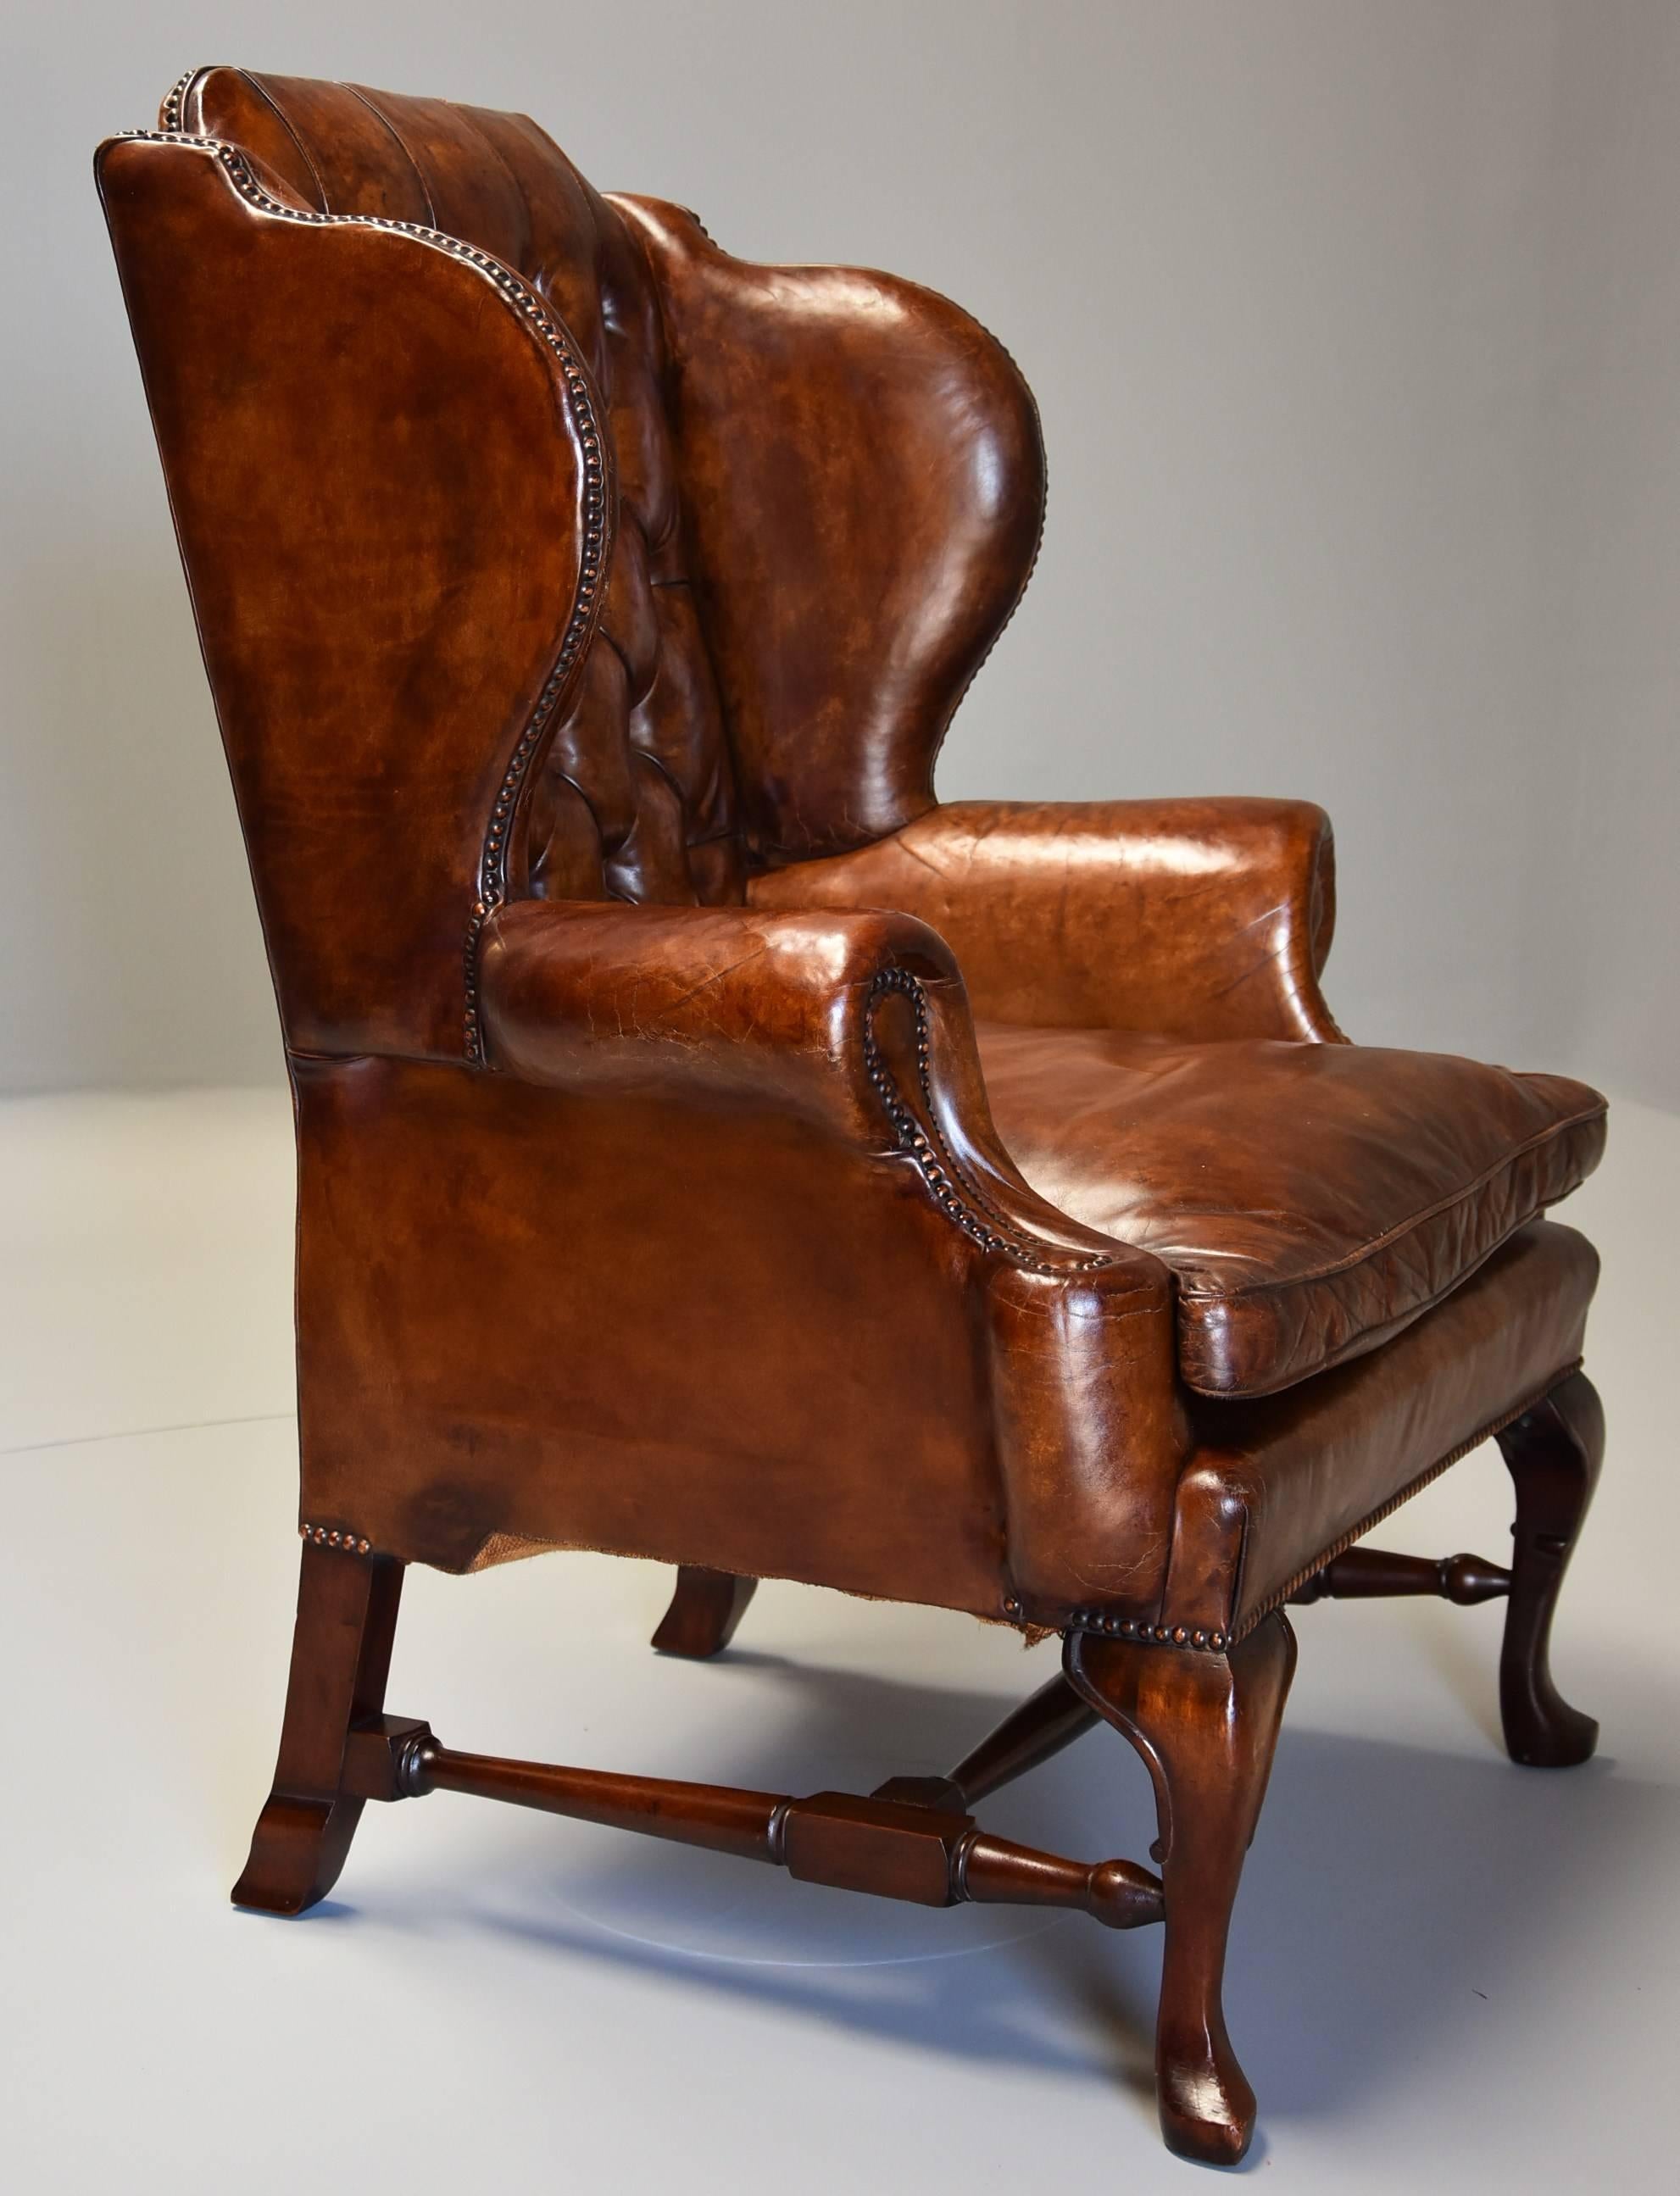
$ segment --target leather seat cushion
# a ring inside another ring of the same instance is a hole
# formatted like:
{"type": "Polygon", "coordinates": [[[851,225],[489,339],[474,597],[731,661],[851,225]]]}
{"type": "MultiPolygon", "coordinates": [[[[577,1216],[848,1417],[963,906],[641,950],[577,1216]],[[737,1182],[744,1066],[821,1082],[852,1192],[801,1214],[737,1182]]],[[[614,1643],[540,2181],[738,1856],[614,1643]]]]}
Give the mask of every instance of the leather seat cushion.
{"type": "Polygon", "coordinates": [[[1157,1255],[1176,1275],[1179,1359],[1186,1384],[1210,1396],[1267,1395],[1377,1347],[1453,1290],[1516,1230],[1579,1184],[1603,1150],[1606,1101],[1588,1087],[1559,1076],[1515,1073],[1456,1057],[1347,1045],[1242,1041],[1199,1043],[1115,1032],[985,1026],[979,1034],[993,1117],[1002,1141],[1031,1187],[1077,1221],[1157,1255]]]}

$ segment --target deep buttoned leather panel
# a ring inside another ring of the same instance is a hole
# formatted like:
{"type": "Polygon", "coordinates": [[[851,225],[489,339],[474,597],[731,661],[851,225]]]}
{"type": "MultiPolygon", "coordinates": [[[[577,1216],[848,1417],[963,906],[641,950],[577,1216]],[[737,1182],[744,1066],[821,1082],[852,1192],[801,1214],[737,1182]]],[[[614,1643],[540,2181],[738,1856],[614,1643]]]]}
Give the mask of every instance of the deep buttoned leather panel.
{"type": "Polygon", "coordinates": [[[201,71],[165,103],[165,120],[249,147],[305,206],[428,223],[494,254],[549,301],[584,355],[601,393],[618,468],[620,519],[600,632],[567,715],[551,737],[518,825],[518,893],[673,903],[738,899],[744,866],[855,847],[930,805],[932,760],[955,707],[1026,583],[1042,522],[1044,469],[1031,396],[1001,346],[955,305],[915,285],[858,269],[757,268],[717,250],[690,215],[653,201],[602,199],[529,118],[367,89],[222,68],[201,71]]]}
{"type": "Polygon", "coordinates": [[[1520,1231],[1445,1302],[1377,1352],[1274,1396],[1246,1402],[1196,1400],[1192,1412],[1198,1448],[1179,1486],[1169,1581],[1158,1620],[1169,1627],[1239,1631],[1473,1442],[1540,1399],[1579,1358],[1599,1263],[1591,1246],[1573,1230],[1544,1221],[1520,1231]]]}
{"type": "MultiPolygon", "coordinates": [[[[549,302],[579,348],[598,388],[617,465],[618,527],[599,630],[569,705],[546,742],[519,826],[515,893],[676,903],[738,898],[741,870],[733,771],[707,646],[696,612],[667,409],[667,370],[661,309],[642,254],[619,217],[528,118],[344,85],[218,67],[199,72],[179,100],[182,127],[254,149],[306,204],[323,211],[380,215],[432,226],[496,256],[549,302]]],[[[534,525],[510,531],[517,556],[526,556],[540,539],[534,525]]],[[[478,733],[471,719],[454,721],[453,737],[469,745],[478,733]]],[[[459,389],[464,429],[486,424],[459,389]]],[[[557,641],[570,604],[557,596],[551,607],[557,641]]],[[[470,371],[471,344],[465,341],[454,371],[470,371]]],[[[439,371],[439,396],[450,392],[448,369],[439,371]]]]}
{"type": "Polygon", "coordinates": [[[1201,1044],[1117,1032],[1039,1031],[988,1026],[979,1035],[994,1120],[1006,1147],[1038,1193],[1094,1228],[1152,1251],[1176,1274],[1181,1371],[1190,1387],[1213,1395],[1267,1394],[1378,1345],[1461,1283],[1508,1235],[1579,1184],[1603,1150],[1606,1106],[1597,1093],[1560,1076],[1517,1075],[1460,1058],[1354,1046],[1244,1042],[1201,1044]]]}
{"type": "Polygon", "coordinates": [[[648,253],[666,307],[680,472],[703,611],[728,716],[754,859],[772,864],[853,847],[897,828],[932,804],[932,763],[955,707],[1025,586],[1042,523],[1043,463],[1036,409],[1024,380],[996,339],[950,301],[908,281],[856,268],[753,266],[717,249],[690,214],[648,199],[616,199],[648,253]]]}
{"type": "Polygon", "coordinates": [[[1317,985],[1335,925],[1333,847],[1328,818],[1313,804],[1245,798],[1077,803],[944,803],[871,847],[834,858],[806,862],[751,880],[749,895],[760,906],[903,909],[933,926],[957,953],[977,1014],[1010,1023],[1134,1029],[1193,1038],[1253,1037],[1334,1040],[1340,1036],[1317,985]]]}

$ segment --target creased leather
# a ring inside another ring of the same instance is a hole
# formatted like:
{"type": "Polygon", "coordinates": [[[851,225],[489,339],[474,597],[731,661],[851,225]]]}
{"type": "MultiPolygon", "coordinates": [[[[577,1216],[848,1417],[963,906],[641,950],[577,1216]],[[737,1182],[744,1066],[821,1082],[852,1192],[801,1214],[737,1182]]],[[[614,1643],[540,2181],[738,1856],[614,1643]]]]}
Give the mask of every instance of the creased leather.
{"type": "Polygon", "coordinates": [[[482,958],[485,1018],[493,1061],[529,1081],[581,1092],[633,1091],[703,1100],[732,1097],[809,1116],[861,1142],[885,1147],[891,1124],[864,1074],[866,1018],[871,980],[891,967],[953,987],[957,972],[944,942],[914,918],[888,914],[777,915],[744,910],[678,910],[526,901],[504,909],[488,928],[482,958]]]}
{"type": "Polygon", "coordinates": [[[870,1072],[871,1046],[897,1099],[926,1133],[927,1156],[949,1179],[955,1202],[1015,1251],[1059,1272],[1105,1266],[1130,1274],[1166,1314],[1169,1274],[1154,1257],[1085,1228],[1037,1197],[1014,1168],[991,1122],[966,991],[944,942],[913,917],[880,912],[778,913],[745,909],[688,910],[523,902],[500,910],[487,926],[482,956],[483,1014],[493,1063],[525,1080],[583,1095],[639,1092],[673,1100],[799,1114],[867,1150],[902,1152],[891,1113],[870,1072]],[[901,991],[879,990],[886,975],[912,980],[921,1006],[917,1021],[901,991]]]}
{"type": "Polygon", "coordinates": [[[1461,1058],[1354,1046],[1238,1042],[1201,1045],[1116,1032],[1026,1030],[982,1025],[979,1036],[994,1123],[1021,1172],[1045,1199],[1101,1233],[1150,1251],[1175,1273],[1181,1372],[1190,1387],[1212,1395],[1267,1394],[1378,1345],[1457,1286],[1509,1235],[1580,1183],[1603,1150],[1606,1104],[1596,1092],[1562,1077],[1514,1074],[1461,1058]]]}
{"type": "Polygon", "coordinates": [[[1200,1039],[1246,1037],[1333,1041],[1340,1036],[1318,986],[1334,928],[1333,839],[1325,812],[1309,803],[1235,798],[1144,801],[944,804],[866,849],[756,876],[748,888],[754,904],[786,907],[893,907],[919,915],[946,939],[960,960],[977,1015],[1007,1023],[1134,1030],[1200,1039]]]}

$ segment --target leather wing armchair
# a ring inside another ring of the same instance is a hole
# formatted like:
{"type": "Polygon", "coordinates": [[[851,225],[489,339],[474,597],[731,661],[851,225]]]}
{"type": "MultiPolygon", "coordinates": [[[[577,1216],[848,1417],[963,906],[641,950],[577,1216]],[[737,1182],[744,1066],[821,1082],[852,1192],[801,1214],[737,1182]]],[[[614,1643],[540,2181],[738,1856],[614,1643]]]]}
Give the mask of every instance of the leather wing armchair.
{"type": "Polygon", "coordinates": [[[1319,990],[1334,918],[1331,834],[1319,809],[1288,800],[940,806],[932,773],[949,719],[1026,584],[1042,520],[1043,465],[1032,398],[1001,346],[942,298],[873,272],[744,264],[674,205],[597,194],[527,118],[217,66],[182,78],[156,129],[109,141],[96,164],[260,904],[297,1104],[303,1575],[279,1767],[235,1899],[297,1914],[331,1887],[365,1800],[464,1789],[775,1861],[801,1877],[934,1904],[1009,1898],[1165,1927],[1157,2071],[1167,2141],[1199,2159],[1240,2158],[1256,2110],[1219,2005],[1227,1927],[1294,1661],[1288,1603],[1393,1592],[1510,1600],[1499,1685],[1510,1750],[1537,1765],[1582,1760],[1596,1731],[1553,1690],[1545,1651],[1553,1601],[1599,1463],[1602,1420],[1579,1367],[1595,1255],[1544,1214],[1597,1160],[1604,1103],[1574,1082],[1347,1043],[1319,990]],[[765,1575],[953,1609],[1065,1641],[1063,1670],[948,1777],[800,1798],[463,1755],[383,1706],[403,1567],[458,1571],[555,1548],[655,1557],[679,1569],[660,1647],[716,1654],[765,1575]],[[984,1833],[974,1805],[1100,1719],[1140,1748],[1159,1804],[1158,1869],[1031,1852],[984,1833]],[[1418,1562],[1354,1546],[1408,1494],[1492,1435],[1516,1482],[1513,1562],[1418,1562]]]}

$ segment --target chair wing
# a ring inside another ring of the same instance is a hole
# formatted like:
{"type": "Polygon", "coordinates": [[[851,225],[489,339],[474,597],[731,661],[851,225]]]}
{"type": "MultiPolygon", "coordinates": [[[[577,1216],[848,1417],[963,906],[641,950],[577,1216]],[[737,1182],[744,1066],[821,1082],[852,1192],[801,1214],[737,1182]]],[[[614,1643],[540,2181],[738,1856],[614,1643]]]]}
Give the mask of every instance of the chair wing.
{"type": "Polygon", "coordinates": [[[288,1043],[295,1050],[369,1050],[458,1059],[476,1050],[471,961],[476,913],[507,890],[508,826],[538,744],[578,679],[598,612],[611,504],[591,382],[564,330],[507,271],[436,232],[309,211],[281,181],[227,145],[136,136],[102,148],[99,175],[250,855],[288,1043]]]}
{"type": "Polygon", "coordinates": [[[676,448],[701,603],[737,764],[747,829],[759,862],[771,865],[846,850],[891,833],[932,806],[932,766],[950,717],[1026,587],[1042,529],[1046,477],[1036,411],[1026,384],[1004,349],[973,318],[932,291],[886,274],[846,268],[753,266],[719,250],[690,213],[647,199],[611,199],[643,241],[664,307],[676,448]]]}

